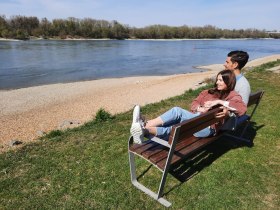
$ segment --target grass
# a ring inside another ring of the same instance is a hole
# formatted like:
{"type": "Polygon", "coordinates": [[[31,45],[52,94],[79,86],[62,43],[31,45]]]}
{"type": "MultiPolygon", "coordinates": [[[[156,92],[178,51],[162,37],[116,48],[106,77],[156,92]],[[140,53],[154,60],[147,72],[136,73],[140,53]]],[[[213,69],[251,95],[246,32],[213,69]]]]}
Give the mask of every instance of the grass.
{"type": "MultiPolygon", "coordinates": [[[[28,144],[15,151],[9,151],[0,155],[0,209],[163,209],[163,206],[132,186],[130,179],[127,148],[132,111],[112,116],[104,110],[100,110],[96,119],[78,128],[61,131],[53,131],[34,143],[28,144]]],[[[168,176],[165,191],[167,199],[172,202],[171,208],[178,209],[280,209],[280,183],[279,179],[280,139],[280,102],[280,75],[264,70],[280,64],[280,60],[256,68],[247,72],[246,76],[249,80],[253,91],[264,89],[265,93],[261,103],[254,117],[254,123],[247,134],[254,137],[254,146],[250,148],[232,141],[225,137],[196,154],[181,165],[176,173],[168,176]]],[[[142,107],[142,112],[150,118],[155,117],[175,105],[188,108],[191,101],[202,89],[187,91],[182,95],[142,107]]],[[[140,181],[154,190],[157,189],[161,173],[152,166],[145,175],[141,176],[140,181]]],[[[137,158],[139,175],[150,166],[146,162],[137,158]]]]}

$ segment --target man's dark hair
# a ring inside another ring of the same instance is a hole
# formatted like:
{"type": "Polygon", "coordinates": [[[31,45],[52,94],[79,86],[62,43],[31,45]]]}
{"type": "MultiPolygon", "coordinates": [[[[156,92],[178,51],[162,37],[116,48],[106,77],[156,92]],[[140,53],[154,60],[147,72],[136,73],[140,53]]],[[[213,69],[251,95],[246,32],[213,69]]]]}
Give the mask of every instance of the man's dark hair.
{"type": "Polygon", "coordinates": [[[229,52],[227,56],[230,57],[232,62],[237,62],[238,64],[237,68],[241,70],[246,64],[248,62],[249,56],[247,52],[241,51],[233,51],[229,52]]]}

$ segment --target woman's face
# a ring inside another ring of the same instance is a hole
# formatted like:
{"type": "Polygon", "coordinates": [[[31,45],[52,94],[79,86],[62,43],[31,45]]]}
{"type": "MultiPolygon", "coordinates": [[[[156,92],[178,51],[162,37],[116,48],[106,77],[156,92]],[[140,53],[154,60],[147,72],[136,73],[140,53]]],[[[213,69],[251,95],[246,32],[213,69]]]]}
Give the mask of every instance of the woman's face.
{"type": "Polygon", "coordinates": [[[218,91],[219,90],[226,90],[227,89],[227,85],[225,84],[221,75],[218,75],[216,83],[218,91]]]}

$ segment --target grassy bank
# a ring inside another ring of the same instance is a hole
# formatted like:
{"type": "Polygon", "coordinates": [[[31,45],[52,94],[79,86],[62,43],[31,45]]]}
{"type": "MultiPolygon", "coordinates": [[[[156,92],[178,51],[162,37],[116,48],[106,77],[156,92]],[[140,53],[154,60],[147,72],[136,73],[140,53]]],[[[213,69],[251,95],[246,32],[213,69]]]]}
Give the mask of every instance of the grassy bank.
{"type": "MultiPolygon", "coordinates": [[[[35,143],[29,144],[15,151],[11,151],[0,155],[0,209],[160,209],[164,207],[131,185],[130,178],[127,149],[127,145],[132,111],[114,116],[113,117],[101,111],[96,119],[81,127],[63,132],[54,131],[35,143]]],[[[180,173],[168,176],[165,192],[165,197],[173,203],[171,208],[178,209],[280,209],[280,183],[279,178],[280,142],[280,121],[279,117],[280,101],[280,75],[265,70],[280,63],[280,61],[262,65],[247,73],[253,91],[261,89],[265,90],[265,94],[259,107],[254,117],[254,126],[248,130],[247,136],[254,137],[254,146],[250,148],[224,137],[198,153],[182,165],[180,173]]],[[[189,91],[182,95],[142,107],[143,114],[150,118],[155,117],[175,105],[188,108],[191,101],[201,90],[189,91]]],[[[152,167],[139,181],[156,190],[160,177],[160,173],[152,167]]],[[[141,172],[147,169],[150,165],[138,159],[137,163],[141,172]]]]}

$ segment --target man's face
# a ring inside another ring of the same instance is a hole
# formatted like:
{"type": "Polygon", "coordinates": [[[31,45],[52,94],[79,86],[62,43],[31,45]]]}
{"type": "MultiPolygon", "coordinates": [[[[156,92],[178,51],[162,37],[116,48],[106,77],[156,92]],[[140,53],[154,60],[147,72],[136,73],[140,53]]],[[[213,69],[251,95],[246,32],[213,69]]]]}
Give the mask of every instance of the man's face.
{"type": "Polygon", "coordinates": [[[227,58],[224,64],[225,69],[233,71],[235,70],[237,66],[237,62],[234,62],[234,64],[231,60],[231,57],[227,57],[227,58]]]}

